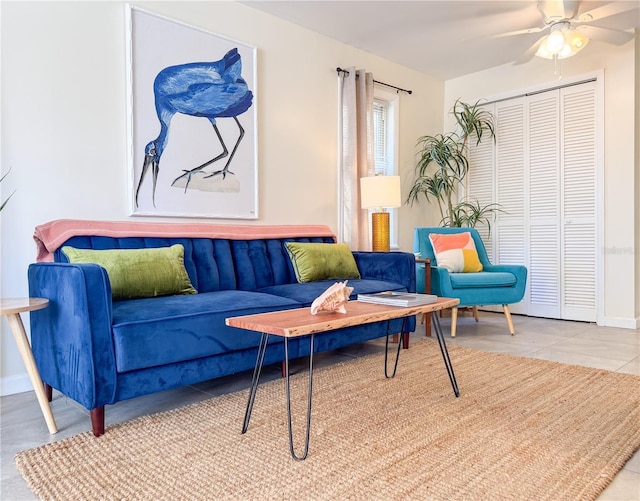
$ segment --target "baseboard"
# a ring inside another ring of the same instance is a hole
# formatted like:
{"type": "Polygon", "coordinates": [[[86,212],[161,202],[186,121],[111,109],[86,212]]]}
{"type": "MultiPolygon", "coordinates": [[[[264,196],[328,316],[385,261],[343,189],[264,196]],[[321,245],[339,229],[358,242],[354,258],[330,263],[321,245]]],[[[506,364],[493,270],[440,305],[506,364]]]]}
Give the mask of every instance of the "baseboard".
{"type": "Polygon", "coordinates": [[[6,396],[14,394],[26,392],[34,390],[33,386],[27,373],[24,374],[0,378],[0,396],[6,396]]]}
{"type": "Polygon", "coordinates": [[[640,328],[640,318],[636,318],[610,317],[604,317],[602,325],[608,327],[612,327],[630,329],[636,329],[640,328]]]}
{"type": "MultiPolygon", "coordinates": [[[[635,330],[640,329],[640,318],[616,317],[601,317],[596,321],[597,325],[607,327],[621,328],[635,330]]],[[[480,306],[478,310],[498,313],[502,313],[503,309],[499,306],[491,307],[493,306],[480,306]]],[[[450,310],[445,310],[444,316],[450,315],[450,310]]],[[[515,315],[520,314],[512,311],[511,313],[515,315]]],[[[556,319],[561,321],[564,319],[556,319]]],[[[534,315],[532,318],[536,318],[534,315]]],[[[523,314],[527,316],[529,315],[523,314]]]]}

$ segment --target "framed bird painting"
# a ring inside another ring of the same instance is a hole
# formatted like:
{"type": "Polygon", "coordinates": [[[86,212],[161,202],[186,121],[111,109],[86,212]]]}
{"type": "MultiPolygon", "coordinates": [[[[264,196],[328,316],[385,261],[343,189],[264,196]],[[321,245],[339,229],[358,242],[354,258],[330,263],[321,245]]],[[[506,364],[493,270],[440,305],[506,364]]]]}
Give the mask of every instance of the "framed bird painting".
{"type": "Polygon", "coordinates": [[[131,215],[258,219],[257,111],[256,94],[256,48],[158,15],[132,6],[127,6],[127,37],[129,160],[129,188],[131,215]]]}

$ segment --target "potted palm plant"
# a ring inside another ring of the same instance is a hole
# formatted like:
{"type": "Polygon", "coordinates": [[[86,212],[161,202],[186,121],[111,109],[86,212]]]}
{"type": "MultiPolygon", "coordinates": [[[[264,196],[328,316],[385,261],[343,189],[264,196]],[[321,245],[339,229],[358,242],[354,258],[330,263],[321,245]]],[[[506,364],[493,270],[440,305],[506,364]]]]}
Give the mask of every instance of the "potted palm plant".
{"type": "Polygon", "coordinates": [[[491,203],[483,206],[476,200],[457,200],[458,188],[462,186],[469,170],[468,152],[467,145],[470,139],[475,140],[477,146],[484,139],[488,137],[495,141],[495,117],[487,110],[481,107],[479,100],[472,105],[457,99],[451,111],[456,121],[457,130],[445,135],[423,136],[418,139],[420,154],[416,169],[416,176],[406,201],[412,205],[422,197],[429,201],[436,199],[440,213],[442,226],[459,227],[473,227],[480,221],[490,227],[490,221],[497,213],[502,211],[499,204],[491,203]]]}

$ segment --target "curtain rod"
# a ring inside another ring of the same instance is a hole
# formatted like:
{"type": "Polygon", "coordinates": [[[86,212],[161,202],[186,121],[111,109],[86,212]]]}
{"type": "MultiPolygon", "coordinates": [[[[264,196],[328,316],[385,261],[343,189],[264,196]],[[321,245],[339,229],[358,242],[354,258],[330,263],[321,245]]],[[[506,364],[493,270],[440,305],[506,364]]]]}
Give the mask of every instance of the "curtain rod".
{"type": "MultiPolygon", "coordinates": [[[[378,81],[374,79],[373,82],[378,84],[381,85],[396,89],[397,92],[403,92],[407,93],[411,95],[413,90],[409,90],[405,89],[389,84],[379,81],[378,81]]],[[[349,71],[343,69],[337,66],[336,71],[339,73],[343,73],[347,76],[349,75],[349,71]]]]}

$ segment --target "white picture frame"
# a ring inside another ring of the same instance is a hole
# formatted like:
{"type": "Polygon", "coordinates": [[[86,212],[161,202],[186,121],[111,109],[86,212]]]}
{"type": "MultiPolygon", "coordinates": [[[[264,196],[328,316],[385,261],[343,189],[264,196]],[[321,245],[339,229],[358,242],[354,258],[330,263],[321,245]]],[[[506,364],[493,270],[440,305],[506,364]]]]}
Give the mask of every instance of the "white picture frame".
{"type": "Polygon", "coordinates": [[[257,88],[256,48],[144,10],[127,4],[127,80],[129,192],[130,213],[134,216],[162,216],[249,219],[258,219],[257,88]]]}

